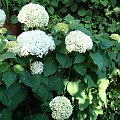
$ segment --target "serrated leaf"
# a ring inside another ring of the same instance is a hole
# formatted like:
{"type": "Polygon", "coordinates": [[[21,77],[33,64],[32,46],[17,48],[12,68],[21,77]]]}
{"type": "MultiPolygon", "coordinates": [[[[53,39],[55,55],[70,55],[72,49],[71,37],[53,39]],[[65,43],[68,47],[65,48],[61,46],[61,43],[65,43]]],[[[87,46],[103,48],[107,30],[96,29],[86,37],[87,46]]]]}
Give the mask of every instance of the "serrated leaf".
{"type": "Polygon", "coordinates": [[[7,88],[12,84],[13,84],[16,79],[17,75],[13,70],[7,70],[7,71],[3,73],[3,76],[2,74],[3,80],[4,82],[7,87],[7,88]]]}
{"type": "Polygon", "coordinates": [[[90,55],[93,60],[94,64],[96,64],[98,66],[99,70],[101,70],[104,64],[103,56],[99,53],[97,52],[93,53],[90,54],[90,55]]]}

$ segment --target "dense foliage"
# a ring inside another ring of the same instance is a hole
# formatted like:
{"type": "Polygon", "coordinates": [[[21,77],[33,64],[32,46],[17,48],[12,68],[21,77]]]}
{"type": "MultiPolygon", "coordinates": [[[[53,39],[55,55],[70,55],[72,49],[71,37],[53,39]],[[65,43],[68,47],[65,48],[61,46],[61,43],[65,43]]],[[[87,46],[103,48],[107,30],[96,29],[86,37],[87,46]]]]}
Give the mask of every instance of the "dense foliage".
{"type": "Polygon", "coordinates": [[[25,56],[20,56],[11,50],[14,47],[7,44],[6,39],[12,42],[16,42],[19,36],[11,35],[9,31],[5,27],[0,28],[0,120],[52,120],[51,114],[52,112],[49,106],[50,101],[54,98],[58,96],[63,96],[67,97],[70,101],[73,107],[73,111],[72,115],[67,120],[95,120],[99,119],[106,120],[116,120],[120,118],[120,35],[119,37],[120,29],[120,1],[118,0],[0,0],[0,6],[5,12],[7,16],[7,20],[16,26],[18,22],[17,16],[22,7],[30,2],[44,6],[46,10],[49,14],[49,21],[48,26],[44,27],[29,27],[23,23],[21,26],[23,32],[26,32],[30,30],[41,30],[48,34],[53,38],[56,48],[50,51],[46,54],[41,57],[38,57],[34,54],[30,54],[29,50],[29,55],[25,56]],[[80,31],[91,37],[93,44],[93,48],[82,53],[76,51],[68,52],[66,48],[65,40],[71,31],[75,31],[76,30],[80,31]],[[36,61],[41,61],[43,64],[43,70],[40,75],[38,74],[32,74],[30,66],[36,61]],[[12,8],[13,12],[11,17],[9,10],[12,8]]]}

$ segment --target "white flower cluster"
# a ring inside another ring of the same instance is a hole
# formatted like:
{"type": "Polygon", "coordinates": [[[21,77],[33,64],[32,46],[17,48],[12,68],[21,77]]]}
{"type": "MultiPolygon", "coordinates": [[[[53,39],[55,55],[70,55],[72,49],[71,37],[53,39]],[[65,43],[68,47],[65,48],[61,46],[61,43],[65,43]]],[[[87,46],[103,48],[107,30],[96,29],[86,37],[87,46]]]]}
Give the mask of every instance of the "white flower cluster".
{"type": "Polygon", "coordinates": [[[52,117],[57,120],[63,120],[69,118],[73,111],[73,108],[69,99],[63,96],[58,96],[53,99],[52,100],[49,104],[50,108],[52,111],[52,117]]]}
{"type": "Polygon", "coordinates": [[[32,63],[30,67],[30,69],[33,75],[34,74],[41,74],[43,71],[43,63],[39,61],[36,61],[32,63]]]}
{"type": "Polygon", "coordinates": [[[93,46],[93,43],[91,38],[89,38],[91,37],[82,32],[78,30],[74,30],[76,31],[72,31],[66,36],[65,41],[67,51],[70,52],[75,51],[81,53],[85,53],[86,51],[87,50],[91,50],[93,46]]]}
{"type": "Polygon", "coordinates": [[[29,31],[21,33],[17,38],[17,41],[20,47],[20,50],[18,55],[20,56],[35,55],[38,57],[42,58],[42,56],[47,54],[49,50],[53,51],[55,49],[55,45],[53,40],[52,37],[53,36],[46,35],[45,32],[44,32],[40,30],[31,30],[33,31],[29,31]]]}
{"type": "Polygon", "coordinates": [[[19,52],[20,48],[19,44],[15,41],[8,41],[7,39],[3,40],[6,41],[6,47],[9,52],[12,52],[16,54],[19,52]]]}
{"type": "Polygon", "coordinates": [[[47,12],[44,7],[38,4],[28,3],[30,4],[26,4],[28,5],[23,6],[18,15],[18,21],[25,24],[29,27],[43,27],[48,25],[49,20],[49,16],[47,12]]]}
{"type": "Polygon", "coordinates": [[[1,8],[0,10],[0,26],[1,28],[4,24],[6,19],[6,15],[5,13],[1,8]]]}

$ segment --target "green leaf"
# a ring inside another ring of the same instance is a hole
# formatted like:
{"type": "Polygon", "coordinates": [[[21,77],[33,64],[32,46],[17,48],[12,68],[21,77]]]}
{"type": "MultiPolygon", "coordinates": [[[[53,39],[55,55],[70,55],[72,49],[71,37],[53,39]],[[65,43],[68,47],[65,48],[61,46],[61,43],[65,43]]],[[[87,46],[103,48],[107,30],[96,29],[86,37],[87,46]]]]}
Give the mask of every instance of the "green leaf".
{"type": "Polygon", "coordinates": [[[84,80],[86,83],[88,87],[89,88],[93,87],[97,87],[97,86],[92,79],[90,75],[86,75],[84,79],[84,80]]]}
{"type": "Polygon", "coordinates": [[[15,54],[11,52],[6,52],[2,54],[0,54],[0,61],[3,61],[7,59],[14,58],[15,58],[15,54]]]}
{"type": "Polygon", "coordinates": [[[86,73],[86,66],[82,64],[74,64],[74,68],[76,71],[78,73],[82,75],[85,75],[86,73]]]}
{"type": "Polygon", "coordinates": [[[46,62],[45,60],[44,67],[44,76],[49,76],[53,74],[57,71],[58,67],[58,63],[54,60],[47,60],[46,62]]]}
{"type": "Polygon", "coordinates": [[[89,16],[84,16],[86,17],[82,18],[82,22],[83,21],[86,23],[90,23],[91,21],[91,17],[89,16]]]}
{"type": "Polygon", "coordinates": [[[74,12],[77,10],[78,6],[78,4],[74,3],[71,7],[71,11],[74,12]]]}
{"type": "Polygon", "coordinates": [[[24,118],[24,120],[49,120],[48,116],[45,114],[31,114],[31,115],[24,118]]]}
{"type": "Polygon", "coordinates": [[[6,39],[7,37],[7,39],[12,41],[16,41],[16,36],[12,35],[7,35],[6,39]]]}
{"type": "Polygon", "coordinates": [[[7,71],[3,73],[3,76],[2,74],[3,80],[4,82],[7,87],[7,88],[12,84],[13,84],[16,79],[17,75],[13,70],[7,70],[7,71]]]}
{"type": "Polygon", "coordinates": [[[12,15],[11,18],[11,23],[14,24],[18,23],[18,19],[16,15],[12,15]]]}
{"type": "Polygon", "coordinates": [[[65,54],[58,54],[60,53],[56,54],[56,58],[60,64],[61,64],[63,68],[67,68],[71,66],[72,64],[72,59],[70,58],[65,54]]]}
{"type": "Polygon", "coordinates": [[[81,17],[85,16],[86,12],[87,11],[83,8],[80,8],[77,12],[79,16],[83,16],[81,17]]]}
{"type": "MultiPolygon", "coordinates": [[[[107,106],[107,101],[106,90],[109,84],[109,82],[106,78],[102,78],[104,79],[101,79],[98,81],[99,93],[98,92],[99,96],[104,103],[106,108],[107,106]]],[[[101,105],[103,103],[98,103],[101,105]]]]}
{"type": "Polygon", "coordinates": [[[63,91],[64,89],[63,79],[61,78],[62,77],[56,74],[51,76],[47,79],[49,79],[48,82],[48,89],[50,90],[59,91],[63,91]]]}
{"type": "Polygon", "coordinates": [[[74,17],[72,17],[69,13],[65,18],[65,19],[68,23],[72,23],[74,21],[74,17]]]}
{"type": "Polygon", "coordinates": [[[85,92],[85,87],[83,83],[79,80],[77,80],[69,82],[67,86],[67,90],[70,94],[71,96],[80,101],[77,103],[79,104],[79,108],[82,112],[87,106],[88,108],[89,102],[88,98],[85,92]]]}
{"type": "Polygon", "coordinates": [[[0,42],[0,52],[1,54],[6,47],[6,42],[4,41],[2,42],[0,42]]]}
{"type": "Polygon", "coordinates": [[[10,109],[3,109],[0,113],[1,114],[3,115],[1,116],[0,120],[12,120],[11,117],[12,117],[12,113],[10,109]]]}
{"type": "Polygon", "coordinates": [[[63,4],[65,4],[69,2],[69,0],[61,0],[63,4]]]}
{"type": "Polygon", "coordinates": [[[50,14],[53,15],[54,13],[54,8],[52,7],[48,7],[47,9],[50,14]]]}
{"type": "MultiPolygon", "coordinates": [[[[7,106],[11,109],[14,110],[16,107],[17,109],[17,107],[21,102],[25,100],[27,93],[26,89],[23,87],[22,87],[18,90],[14,92],[16,93],[12,95],[15,95],[10,97],[12,98],[8,98],[5,94],[2,100],[2,103],[7,106]]],[[[11,87],[11,89],[12,89],[12,88],[11,87]]],[[[14,89],[13,88],[13,90],[14,90],[14,89]]]]}
{"type": "Polygon", "coordinates": [[[85,57],[81,54],[77,53],[77,54],[74,60],[74,64],[77,63],[82,63],[85,59],[85,57]]]}
{"type": "Polygon", "coordinates": [[[0,72],[5,72],[7,70],[9,70],[7,69],[11,66],[6,62],[2,62],[1,64],[0,62],[0,72]]]}
{"type": "Polygon", "coordinates": [[[104,64],[103,56],[99,53],[97,52],[93,53],[90,54],[90,55],[93,60],[94,64],[96,64],[98,66],[99,70],[101,70],[104,64]]]}

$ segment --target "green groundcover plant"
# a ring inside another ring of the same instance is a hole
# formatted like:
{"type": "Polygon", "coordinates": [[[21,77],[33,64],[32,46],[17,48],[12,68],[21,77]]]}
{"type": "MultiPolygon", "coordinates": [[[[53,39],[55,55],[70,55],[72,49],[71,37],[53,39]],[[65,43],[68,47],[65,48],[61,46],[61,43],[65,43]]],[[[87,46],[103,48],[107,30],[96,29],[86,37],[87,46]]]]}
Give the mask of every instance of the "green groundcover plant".
{"type": "Polygon", "coordinates": [[[66,119],[71,120],[116,120],[120,118],[120,42],[120,38],[119,34],[120,30],[120,24],[119,20],[120,16],[120,2],[116,0],[18,0],[1,0],[0,3],[0,76],[0,120],[50,120],[54,119],[58,120],[62,120],[66,119]],[[13,14],[10,19],[11,24],[21,23],[22,32],[19,36],[11,35],[7,29],[3,26],[8,19],[9,18],[9,8],[12,8],[13,14]]]}

